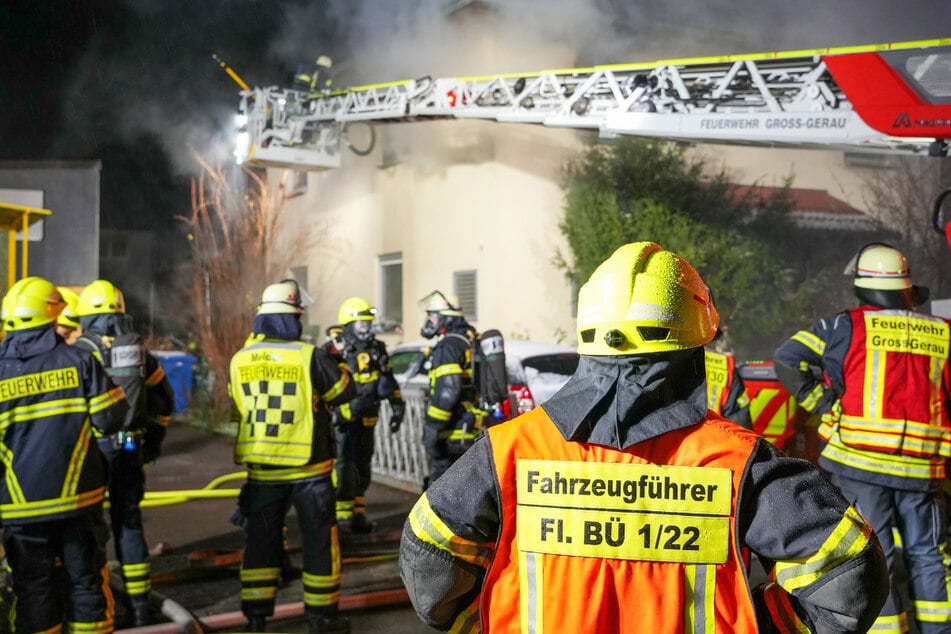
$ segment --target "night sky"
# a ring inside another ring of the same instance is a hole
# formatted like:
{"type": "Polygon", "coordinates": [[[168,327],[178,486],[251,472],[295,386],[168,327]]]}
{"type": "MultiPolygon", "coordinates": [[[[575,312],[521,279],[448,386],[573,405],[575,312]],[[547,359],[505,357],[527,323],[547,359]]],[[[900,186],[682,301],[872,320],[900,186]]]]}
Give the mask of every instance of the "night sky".
{"type": "Polygon", "coordinates": [[[238,100],[238,87],[210,58],[216,52],[252,85],[286,84],[297,64],[327,52],[334,58],[335,86],[431,75],[456,75],[539,70],[551,66],[539,52],[554,44],[577,52],[577,63],[587,65],[685,56],[838,46],[951,36],[951,3],[944,0],[800,0],[511,0],[482,3],[496,7],[492,19],[474,24],[446,16],[447,0],[6,0],[0,7],[0,160],[102,159],[103,225],[119,227],[169,226],[168,218],[188,211],[187,182],[196,172],[195,151],[213,163],[230,161],[232,123],[238,100]],[[488,61],[476,54],[488,28],[511,57],[488,61]]]}

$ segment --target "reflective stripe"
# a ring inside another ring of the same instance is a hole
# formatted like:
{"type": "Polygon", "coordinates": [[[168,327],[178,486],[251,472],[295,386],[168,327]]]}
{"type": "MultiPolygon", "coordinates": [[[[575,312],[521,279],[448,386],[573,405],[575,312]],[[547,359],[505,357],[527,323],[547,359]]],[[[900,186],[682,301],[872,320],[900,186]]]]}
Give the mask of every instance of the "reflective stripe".
{"type": "MultiPolygon", "coordinates": [[[[75,634],[107,634],[113,632],[114,628],[114,623],[112,619],[95,622],[85,622],[69,621],[67,624],[68,631],[75,634]]],[[[56,632],[61,631],[61,627],[57,626],[45,632],[56,632]]]]}
{"type": "Polygon", "coordinates": [[[951,433],[947,429],[929,424],[902,419],[866,418],[843,415],[839,423],[838,430],[842,443],[853,448],[923,458],[940,455],[947,458],[951,456],[951,433]]]}
{"type": "Polygon", "coordinates": [[[0,505],[0,515],[5,519],[23,519],[73,511],[100,503],[105,499],[105,487],[99,487],[93,490],[76,495],[71,495],[53,499],[4,504],[0,505]]]}
{"type": "Polygon", "coordinates": [[[106,409],[119,402],[125,399],[125,394],[121,387],[117,386],[103,394],[89,399],[88,404],[88,410],[90,414],[95,414],[106,409]]]}
{"type": "Polygon", "coordinates": [[[339,570],[335,574],[327,575],[318,575],[302,572],[303,593],[305,605],[313,607],[322,607],[336,605],[339,601],[341,576],[339,570]]]}
{"type": "Polygon", "coordinates": [[[483,568],[487,568],[494,553],[494,544],[486,543],[479,543],[459,537],[438,517],[431,507],[427,496],[424,492],[409,514],[409,520],[412,531],[420,540],[471,564],[477,565],[483,568]]]}
{"type": "Polygon", "coordinates": [[[151,581],[150,577],[151,569],[151,565],[149,561],[135,564],[125,564],[121,566],[121,570],[126,590],[129,595],[142,595],[151,591],[151,581]]]}
{"type": "Polygon", "coordinates": [[[715,593],[716,567],[709,565],[689,565],[684,567],[685,598],[684,609],[684,631],[689,633],[698,634],[712,633],[716,631],[715,606],[714,607],[715,593]]]}
{"type": "Polygon", "coordinates": [[[906,634],[909,630],[906,613],[902,612],[900,614],[894,615],[882,615],[878,617],[868,631],[871,632],[885,634],[906,634]]]}
{"type": "Polygon", "coordinates": [[[61,491],[61,496],[68,496],[76,493],[79,487],[79,480],[82,473],[82,468],[85,463],[92,437],[90,422],[88,416],[84,421],[78,438],[71,455],[70,462],[65,475],[63,485],[61,491]]]}
{"type": "Polygon", "coordinates": [[[354,380],[358,383],[365,384],[374,382],[380,379],[381,374],[378,370],[370,372],[360,372],[353,374],[354,380]]]}
{"type": "Polygon", "coordinates": [[[801,330],[791,337],[791,340],[794,340],[808,348],[820,356],[823,355],[826,347],[826,343],[816,335],[806,330],[801,330]]]}
{"type": "Polygon", "coordinates": [[[814,411],[819,401],[825,395],[825,387],[821,384],[817,384],[799,404],[807,411],[810,412],[814,411]]]}
{"type": "Polygon", "coordinates": [[[305,465],[301,467],[285,468],[263,469],[256,465],[249,465],[247,472],[248,479],[260,482],[275,482],[300,480],[327,475],[333,470],[333,460],[329,459],[321,462],[305,465]]]}
{"type": "Polygon", "coordinates": [[[856,450],[843,445],[837,432],[833,431],[828,442],[821,452],[823,458],[854,468],[893,476],[910,478],[939,480],[945,478],[945,461],[941,459],[926,459],[907,456],[891,456],[887,454],[869,451],[856,450]]]}
{"type": "Polygon", "coordinates": [[[426,412],[427,416],[434,419],[445,422],[451,420],[451,411],[446,410],[439,408],[434,405],[428,405],[426,412]]]}
{"type": "Polygon", "coordinates": [[[457,363],[449,363],[437,367],[430,370],[430,376],[431,382],[435,379],[443,376],[460,374],[464,373],[462,367],[457,363]]]}
{"type": "Polygon", "coordinates": [[[270,568],[248,569],[241,568],[240,572],[241,590],[241,601],[264,601],[273,600],[276,596],[280,574],[280,568],[270,568]]]}
{"type": "Polygon", "coordinates": [[[774,583],[770,583],[764,590],[764,599],[774,625],[781,634],[810,634],[811,630],[801,620],[792,605],[788,594],[774,583]]]}
{"type": "Polygon", "coordinates": [[[455,620],[449,631],[452,634],[477,634],[482,631],[479,607],[479,599],[477,598],[458,615],[455,620]]]}
{"type": "Polygon", "coordinates": [[[793,563],[778,560],[769,575],[770,579],[776,581],[786,592],[790,593],[814,583],[832,570],[858,555],[868,544],[872,529],[851,505],[839,523],[815,554],[809,557],[797,560],[793,563]]]}
{"type": "Polygon", "coordinates": [[[868,350],[866,358],[864,380],[864,390],[865,398],[863,402],[863,415],[868,418],[877,418],[882,416],[882,405],[884,398],[884,391],[885,387],[884,374],[885,353],[878,350],[868,350]]]}
{"type": "Polygon", "coordinates": [[[151,387],[155,386],[160,384],[165,377],[165,373],[161,365],[158,365],[155,370],[150,376],[146,378],[144,382],[146,386],[151,387]]]}
{"type": "Polygon", "coordinates": [[[348,372],[343,372],[340,379],[328,390],[319,397],[325,402],[331,401],[340,396],[346,389],[349,385],[350,381],[350,376],[348,372]]]}
{"type": "Polygon", "coordinates": [[[544,569],[539,560],[543,555],[520,550],[518,553],[519,559],[520,605],[520,612],[521,632],[528,634],[542,634],[544,630],[543,610],[544,582],[544,569]]]}

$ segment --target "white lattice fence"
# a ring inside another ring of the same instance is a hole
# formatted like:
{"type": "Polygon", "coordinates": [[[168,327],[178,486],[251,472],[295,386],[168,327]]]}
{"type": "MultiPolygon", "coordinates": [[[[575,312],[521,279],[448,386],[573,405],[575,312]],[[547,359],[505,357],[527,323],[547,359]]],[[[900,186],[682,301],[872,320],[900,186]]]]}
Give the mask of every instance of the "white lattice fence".
{"type": "Polygon", "coordinates": [[[389,426],[391,410],[388,402],[384,401],[381,405],[375,436],[375,449],[372,465],[374,481],[412,491],[421,492],[424,478],[429,472],[429,464],[422,442],[422,433],[426,403],[425,397],[404,394],[406,409],[404,420],[398,432],[394,434],[390,433],[389,426]]]}

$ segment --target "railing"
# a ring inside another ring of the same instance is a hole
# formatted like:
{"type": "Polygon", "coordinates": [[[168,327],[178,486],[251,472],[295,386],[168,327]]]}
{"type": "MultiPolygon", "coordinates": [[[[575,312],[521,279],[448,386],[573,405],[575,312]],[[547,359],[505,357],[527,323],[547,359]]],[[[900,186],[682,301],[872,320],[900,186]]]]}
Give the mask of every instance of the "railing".
{"type": "Polygon", "coordinates": [[[423,481],[429,472],[429,462],[421,440],[427,400],[422,396],[403,394],[407,409],[400,430],[394,434],[388,429],[391,412],[389,403],[385,401],[381,404],[375,436],[375,449],[372,465],[373,476],[375,481],[406,490],[418,492],[422,491],[423,481]]]}

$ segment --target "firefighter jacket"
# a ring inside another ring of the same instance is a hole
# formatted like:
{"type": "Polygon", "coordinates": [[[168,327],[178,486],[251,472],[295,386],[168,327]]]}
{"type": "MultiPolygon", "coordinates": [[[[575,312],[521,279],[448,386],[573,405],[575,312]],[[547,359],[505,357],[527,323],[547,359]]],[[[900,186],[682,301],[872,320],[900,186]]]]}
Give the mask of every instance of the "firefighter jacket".
{"type": "Polygon", "coordinates": [[[818,433],[823,444],[818,462],[824,469],[845,477],[899,489],[928,491],[945,478],[945,460],[951,456],[951,423],[947,412],[951,401],[951,371],[948,361],[951,350],[951,327],[945,319],[913,311],[862,306],[819,321],[809,329],[800,331],[776,349],[775,360],[777,376],[805,410],[824,415],[818,433]]]}
{"type": "Polygon", "coordinates": [[[243,348],[233,356],[230,366],[229,392],[233,401],[232,420],[239,425],[234,457],[237,464],[248,464],[248,479],[261,482],[284,483],[329,475],[332,471],[333,455],[333,440],[329,408],[347,403],[355,396],[350,377],[324,349],[298,340],[281,339],[267,334],[281,332],[280,328],[268,326],[271,320],[278,324],[286,315],[262,315],[255,324],[255,329],[243,348]]]}
{"type": "Polygon", "coordinates": [[[174,408],[174,395],[171,384],[158,360],[145,347],[143,338],[139,333],[127,332],[111,335],[96,327],[86,330],[73,344],[89,351],[99,360],[114,383],[122,388],[129,406],[122,430],[137,433],[145,432],[154,426],[161,427],[163,436],[174,408]]]}
{"type": "Polygon", "coordinates": [[[817,469],[805,461],[784,457],[765,440],[706,410],[702,352],[696,349],[647,357],[583,357],[575,376],[541,407],[491,429],[422,495],[404,525],[400,555],[401,575],[416,611],[431,626],[461,632],[662,632],[777,631],[865,632],[877,615],[889,587],[884,557],[872,530],[817,469]],[[753,551],[770,575],[766,588],[750,589],[744,555],[753,551]]]}
{"type": "Polygon", "coordinates": [[[734,355],[717,352],[710,350],[705,350],[705,363],[707,391],[707,405],[710,410],[748,429],[753,428],[750,410],[750,398],[742,378],[737,371],[734,355]]]}
{"type": "Polygon", "coordinates": [[[113,384],[101,366],[89,353],[66,344],[56,335],[52,326],[9,332],[0,347],[0,427],[2,431],[2,462],[4,474],[0,487],[0,518],[4,524],[27,523],[52,520],[78,514],[104,500],[106,480],[105,467],[93,437],[93,430],[105,434],[113,433],[120,428],[128,407],[121,388],[113,384]]]}
{"type": "Polygon", "coordinates": [[[346,344],[339,354],[339,358],[345,363],[355,385],[358,402],[353,408],[350,403],[340,407],[340,412],[344,419],[352,424],[368,427],[374,427],[378,420],[379,401],[385,399],[396,401],[402,400],[399,386],[394,377],[385,344],[374,337],[367,341],[357,340],[346,344]]]}
{"type": "Polygon", "coordinates": [[[474,410],[474,386],[472,376],[472,342],[475,333],[465,321],[460,327],[448,332],[436,343],[430,354],[430,359],[428,403],[425,418],[425,424],[443,429],[439,436],[446,440],[470,441],[475,439],[476,433],[469,425],[465,429],[456,427],[466,414],[474,410]]]}

